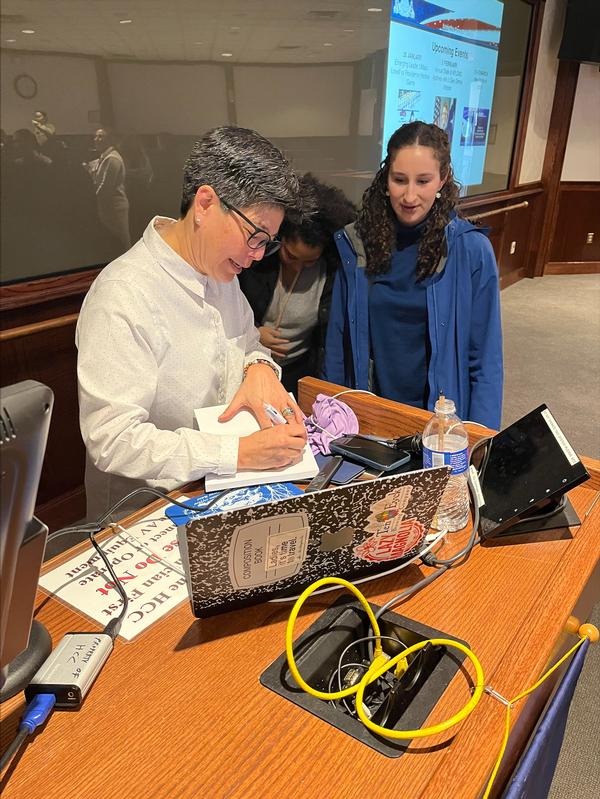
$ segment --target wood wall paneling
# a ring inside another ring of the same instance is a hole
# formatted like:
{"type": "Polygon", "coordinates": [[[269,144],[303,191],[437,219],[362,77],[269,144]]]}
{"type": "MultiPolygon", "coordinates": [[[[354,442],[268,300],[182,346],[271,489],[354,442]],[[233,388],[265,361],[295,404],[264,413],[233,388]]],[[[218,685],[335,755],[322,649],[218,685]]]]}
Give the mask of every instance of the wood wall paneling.
{"type": "MultiPolygon", "coordinates": [[[[58,315],[57,311],[74,307],[78,310],[87,291],[95,278],[100,273],[100,267],[77,272],[10,284],[0,286],[1,329],[5,329],[58,315]],[[11,316],[11,311],[18,311],[17,316],[11,316]]],[[[68,313],[69,309],[62,312],[68,313]]]]}
{"type": "Polygon", "coordinates": [[[544,276],[549,275],[568,275],[591,274],[600,274],[600,261],[583,262],[580,261],[576,262],[548,262],[545,267],[544,276]]]}
{"type": "Polygon", "coordinates": [[[553,234],[556,227],[558,207],[558,191],[569,131],[577,84],[579,69],[579,62],[561,61],[559,66],[542,173],[542,183],[544,190],[545,204],[540,226],[531,234],[540,239],[533,271],[534,276],[542,275],[547,262],[553,234]]]}
{"type": "MultiPolygon", "coordinates": [[[[80,519],[85,515],[85,501],[83,483],[85,451],[79,430],[76,370],[75,322],[66,326],[1,342],[0,357],[2,364],[1,385],[9,385],[27,379],[37,380],[49,386],[54,391],[54,408],[39,489],[36,513],[52,530],[80,519]]],[[[5,331],[21,325],[78,313],[84,296],[66,296],[68,297],[3,311],[2,326],[5,331]]],[[[8,287],[2,287],[4,293],[8,287]]]]}
{"type": "Polygon", "coordinates": [[[531,276],[528,270],[529,252],[531,245],[530,235],[532,224],[532,220],[535,216],[538,196],[534,196],[528,199],[528,207],[512,211],[505,214],[503,229],[503,237],[502,248],[499,258],[499,264],[501,288],[505,288],[525,276],[531,276]]]}
{"type": "Polygon", "coordinates": [[[531,277],[531,251],[535,244],[532,235],[535,220],[538,216],[542,192],[541,185],[533,184],[527,188],[512,192],[502,192],[481,198],[477,202],[472,200],[460,205],[464,213],[471,218],[480,213],[493,213],[477,221],[485,229],[494,249],[498,265],[501,290],[524,277],[531,277]],[[528,206],[512,208],[526,201],[528,206]],[[511,246],[514,241],[514,252],[511,254],[511,246]]]}
{"type": "Polygon", "coordinates": [[[549,251],[549,262],[544,273],[552,272],[551,263],[574,264],[580,262],[584,271],[586,264],[591,265],[593,270],[593,262],[600,263],[600,183],[584,183],[562,182],[559,187],[557,219],[549,251]],[[589,244],[585,242],[589,233],[593,233],[593,242],[589,244]]]}

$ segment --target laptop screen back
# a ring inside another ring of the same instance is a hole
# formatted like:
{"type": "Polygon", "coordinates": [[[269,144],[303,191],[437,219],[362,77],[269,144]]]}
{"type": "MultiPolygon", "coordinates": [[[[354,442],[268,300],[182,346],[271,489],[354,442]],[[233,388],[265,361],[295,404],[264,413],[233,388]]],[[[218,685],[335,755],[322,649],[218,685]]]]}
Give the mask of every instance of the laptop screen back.
{"type": "Polygon", "coordinates": [[[180,548],[189,565],[190,592],[194,615],[202,617],[286,595],[299,593],[313,581],[325,576],[335,575],[353,579],[390,570],[418,551],[430,526],[448,478],[448,468],[424,470],[305,494],[274,502],[197,518],[179,529],[180,548]]]}

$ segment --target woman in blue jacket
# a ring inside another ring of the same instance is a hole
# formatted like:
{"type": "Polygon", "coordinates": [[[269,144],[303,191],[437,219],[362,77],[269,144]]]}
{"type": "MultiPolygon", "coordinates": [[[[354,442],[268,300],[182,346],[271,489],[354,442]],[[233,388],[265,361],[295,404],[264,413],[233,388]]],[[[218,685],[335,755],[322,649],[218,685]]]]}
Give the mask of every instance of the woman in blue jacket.
{"type": "Polygon", "coordinates": [[[498,273],[492,246],[484,234],[456,212],[459,189],[453,175],[447,134],[436,126],[417,121],[401,126],[389,140],[386,157],[371,186],[365,192],[356,223],[334,234],[342,262],[335,279],[327,334],[323,375],[326,380],[354,388],[369,389],[384,397],[431,410],[440,392],[454,401],[460,418],[500,428],[503,380],[502,349],[498,273]]]}

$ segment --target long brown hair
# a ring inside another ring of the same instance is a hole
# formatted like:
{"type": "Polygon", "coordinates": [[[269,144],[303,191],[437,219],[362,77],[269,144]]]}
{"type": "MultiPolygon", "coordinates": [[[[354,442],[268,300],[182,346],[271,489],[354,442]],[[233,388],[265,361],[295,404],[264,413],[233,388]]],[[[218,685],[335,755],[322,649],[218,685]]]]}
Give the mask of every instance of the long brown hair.
{"type": "Polygon", "coordinates": [[[445,254],[445,240],[444,231],[459,197],[459,187],[454,178],[450,157],[450,147],[447,134],[436,125],[415,121],[402,126],[394,132],[387,145],[387,154],[370,186],[365,190],[355,226],[365,247],[367,275],[385,274],[390,269],[392,252],[395,247],[397,219],[386,193],[390,166],[398,150],[404,147],[418,145],[431,148],[440,166],[440,175],[445,182],[429,214],[419,242],[416,269],[416,279],[421,280],[434,273],[441,256],[445,254]]]}

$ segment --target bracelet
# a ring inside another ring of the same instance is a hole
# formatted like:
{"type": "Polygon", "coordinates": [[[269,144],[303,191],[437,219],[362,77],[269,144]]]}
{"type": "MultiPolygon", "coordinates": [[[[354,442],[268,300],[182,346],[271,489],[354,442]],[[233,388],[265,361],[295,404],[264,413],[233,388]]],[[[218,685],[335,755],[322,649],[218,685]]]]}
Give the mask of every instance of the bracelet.
{"type": "Polygon", "coordinates": [[[246,379],[247,373],[250,367],[254,365],[261,364],[266,365],[273,370],[278,380],[280,379],[278,370],[277,369],[272,362],[266,359],[258,358],[249,363],[244,367],[243,374],[242,382],[246,379]]]}

